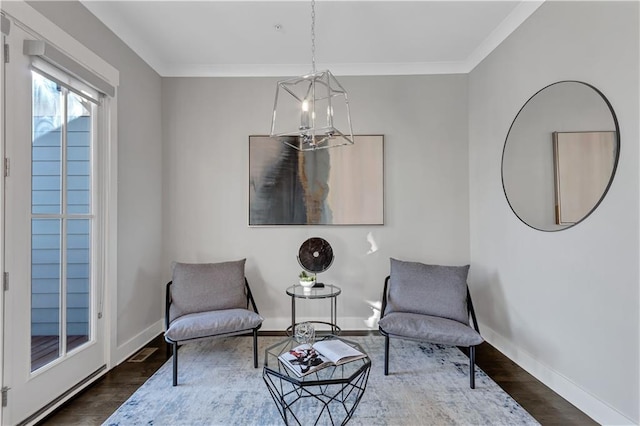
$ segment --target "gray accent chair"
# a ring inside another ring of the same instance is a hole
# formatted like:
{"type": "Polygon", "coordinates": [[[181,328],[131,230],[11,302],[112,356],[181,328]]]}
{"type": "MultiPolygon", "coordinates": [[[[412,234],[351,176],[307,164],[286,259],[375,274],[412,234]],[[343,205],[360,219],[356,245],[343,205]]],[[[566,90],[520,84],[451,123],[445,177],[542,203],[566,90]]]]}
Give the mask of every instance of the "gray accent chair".
{"type": "Polygon", "coordinates": [[[173,279],[166,286],[165,340],[172,346],[173,362],[173,386],[177,386],[178,378],[178,351],[179,345],[207,338],[253,333],[253,348],[254,368],[258,367],[257,342],[257,332],[264,320],[259,314],[248,283],[244,274],[245,259],[237,261],[203,264],[173,263],[173,279]]]}
{"type": "Polygon", "coordinates": [[[479,332],[478,325],[466,280],[469,266],[451,266],[429,265],[417,262],[408,262],[392,259],[390,275],[385,278],[381,315],[378,326],[380,333],[385,336],[385,355],[384,374],[389,375],[389,352],[390,338],[397,338],[469,348],[470,368],[470,387],[475,389],[475,346],[484,341],[479,332]]]}

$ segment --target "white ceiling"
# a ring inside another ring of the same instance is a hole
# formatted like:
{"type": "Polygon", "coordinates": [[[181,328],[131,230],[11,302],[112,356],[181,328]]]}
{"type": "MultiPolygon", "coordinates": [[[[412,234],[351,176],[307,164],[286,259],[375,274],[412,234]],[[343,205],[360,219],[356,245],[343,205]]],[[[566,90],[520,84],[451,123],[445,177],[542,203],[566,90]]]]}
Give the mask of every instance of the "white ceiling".
{"type": "MultiPolygon", "coordinates": [[[[304,74],[311,71],[311,6],[308,0],[152,1],[111,0],[107,1],[82,0],[85,6],[162,76],[284,76],[304,74]]],[[[465,73],[470,71],[541,5],[543,1],[484,1],[416,1],[316,0],[316,58],[318,70],[329,69],[336,75],[387,75],[465,73]]]]}

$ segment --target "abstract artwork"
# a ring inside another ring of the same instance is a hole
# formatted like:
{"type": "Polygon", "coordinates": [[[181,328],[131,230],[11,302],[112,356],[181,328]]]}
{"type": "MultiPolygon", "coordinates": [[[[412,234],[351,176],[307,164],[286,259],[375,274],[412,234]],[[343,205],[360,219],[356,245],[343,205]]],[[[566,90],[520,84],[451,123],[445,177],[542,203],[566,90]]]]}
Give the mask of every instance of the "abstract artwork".
{"type": "Polygon", "coordinates": [[[384,175],[384,137],[380,135],[356,135],[354,145],[321,150],[301,152],[267,136],[249,136],[249,226],[288,225],[383,225],[384,175]]]}

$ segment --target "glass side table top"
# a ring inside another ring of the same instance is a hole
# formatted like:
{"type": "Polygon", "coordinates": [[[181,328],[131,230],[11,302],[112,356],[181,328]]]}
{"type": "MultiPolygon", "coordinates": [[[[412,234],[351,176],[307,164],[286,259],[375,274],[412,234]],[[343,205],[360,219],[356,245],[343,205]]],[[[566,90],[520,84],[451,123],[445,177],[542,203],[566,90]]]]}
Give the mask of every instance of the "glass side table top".
{"type": "Polygon", "coordinates": [[[329,298],[338,296],[341,292],[340,288],[334,285],[330,284],[324,284],[324,287],[313,287],[309,289],[305,289],[303,286],[299,285],[300,284],[291,286],[286,289],[286,293],[290,296],[298,298],[316,299],[325,298],[329,298]]]}

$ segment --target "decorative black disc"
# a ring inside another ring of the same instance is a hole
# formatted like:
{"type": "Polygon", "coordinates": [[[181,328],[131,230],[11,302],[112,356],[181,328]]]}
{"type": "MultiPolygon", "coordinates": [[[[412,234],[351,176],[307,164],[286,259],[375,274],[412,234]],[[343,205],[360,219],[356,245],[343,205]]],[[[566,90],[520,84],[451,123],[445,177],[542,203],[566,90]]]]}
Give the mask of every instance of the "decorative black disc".
{"type": "Polygon", "coordinates": [[[326,270],[330,267],[334,259],[333,251],[331,245],[324,239],[318,237],[314,237],[306,240],[299,249],[298,260],[300,264],[306,271],[316,273],[324,272],[326,270]]]}

